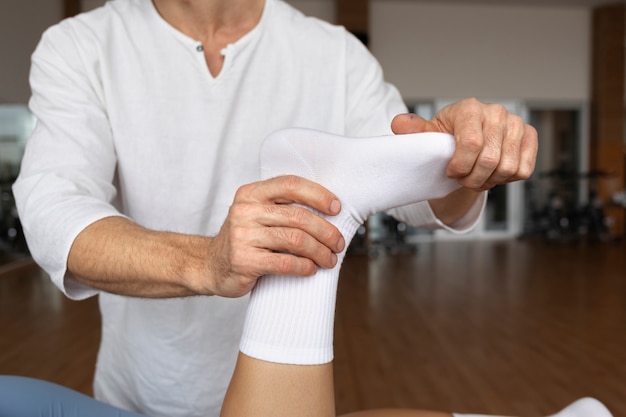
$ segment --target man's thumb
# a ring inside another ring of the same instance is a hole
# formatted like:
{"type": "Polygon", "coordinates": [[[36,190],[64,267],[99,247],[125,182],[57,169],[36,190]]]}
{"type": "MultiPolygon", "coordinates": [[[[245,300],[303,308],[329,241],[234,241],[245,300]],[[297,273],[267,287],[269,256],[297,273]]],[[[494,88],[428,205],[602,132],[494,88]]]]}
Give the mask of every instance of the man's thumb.
{"type": "Polygon", "coordinates": [[[400,134],[430,132],[439,132],[440,130],[436,124],[417,115],[412,113],[411,113],[397,115],[392,121],[391,126],[393,133],[400,134]]]}

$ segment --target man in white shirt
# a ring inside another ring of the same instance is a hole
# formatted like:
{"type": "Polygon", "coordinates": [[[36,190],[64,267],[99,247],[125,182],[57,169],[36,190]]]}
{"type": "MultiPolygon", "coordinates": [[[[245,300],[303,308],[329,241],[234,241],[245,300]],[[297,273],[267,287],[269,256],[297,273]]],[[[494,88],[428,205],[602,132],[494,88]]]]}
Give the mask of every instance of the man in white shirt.
{"type": "Polygon", "coordinates": [[[259,182],[258,152],[264,136],[284,127],[303,127],[354,137],[425,131],[451,132],[456,138],[456,151],[446,171],[464,187],[443,198],[393,212],[416,225],[436,225],[463,229],[472,223],[489,187],[528,177],[533,170],[537,145],[536,131],[500,107],[468,99],[445,108],[430,122],[408,114],[396,89],[384,82],[378,63],[358,41],[342,29],[305,16],[279,0],[116,0],[97,10],[67,20],[46,31],[32,59],[30,106],[39,123],[27,146],[20,176],[13,189],[32,255],[66,295],[77,300],[99,294],[102,314],[102,338],[94,386],[96,397],[117,406],[155,416],[217,416],[236,359],[248,294],[262,274],[310,276],[319,268],[333,268],[346,243],[334,225],[300,206],[307,206],[327,215],[338,214],[342,202],[317,183],[297,177],[279,177],[259,182]]]}

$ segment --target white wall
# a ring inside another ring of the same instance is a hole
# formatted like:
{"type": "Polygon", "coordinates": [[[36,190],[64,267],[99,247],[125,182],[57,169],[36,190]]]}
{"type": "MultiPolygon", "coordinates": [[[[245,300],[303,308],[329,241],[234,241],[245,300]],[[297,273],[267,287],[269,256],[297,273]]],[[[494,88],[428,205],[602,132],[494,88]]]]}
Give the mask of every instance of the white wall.
{"type": "Polygon", "coordinates": [[[371,50],[381,62],[388,80],[396,84],[407,100],[423,98],[452,98],[475,96],[491,98],[568,101],[586,100],[589,96],[590,64],[590,11],[584,8],[563,7],[476,5],[420,3],[392,0],[372,1],[370,20],[371,50]]]}
{"type": "MultiPolygon", "coordinates": [[[[584,8],[570,7],[553,8],[537,6],[469,6],[461,4],[445,5],[434,3],[418,3],[400,0],[371,0],[370,33],[371,49],[381,62],[388,80],[397,85],[407,100],[412,101],[434,98],[453,98],[471,96],[490,98],[515,98],[539,101],[585,101],[589,98],[590,58],[590,11],[584,8]]],[[[27,79],[30,56],[43,30],[60,19],[62,2],[58,0],[3,0],[0,4],[0,101],[26,103],[30,94],[27,79]]],[[[336,18],[333,0],[288,0],[291,4],[308,14],[333,22],[336,18]]],[[[83,0],[83,7],[88,10],[101,4],[104,0],[83,0]]]]}
{"type": "MultiPolygon", "coordinates": [[[[444,4],[399,0],[370,0],[370,47],[374,55],[380,60],[388,80],[396,85],[408,101],[475,96],[493,99],[519,99],[533,101],[568,102],[586,102],[590,94],[590,59],[591,11],[585,7],[549,7],[538,5],[467,5],[460,2],[444,4]]],[[[334,1],[330,0],[290,0],[289,2],[306,13],[335,23],[334,1]]]]}

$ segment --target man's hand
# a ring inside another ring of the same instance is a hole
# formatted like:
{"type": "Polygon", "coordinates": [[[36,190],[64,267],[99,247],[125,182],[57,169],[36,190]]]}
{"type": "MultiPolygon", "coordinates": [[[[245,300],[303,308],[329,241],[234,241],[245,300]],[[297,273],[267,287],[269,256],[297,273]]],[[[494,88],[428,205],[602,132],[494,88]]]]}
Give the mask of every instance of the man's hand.
{"type": "Polygon", "coordinates": [[[414,114],[397,115],[392,122],[392,129],[395,134],[425,132],[443,132],[452,134],[456,139],[456,150],[447,168],[447,173],[450,178],[456,178],[462,186],[475,191],[485,191],[497,185],[529,178],[534,169],[538,147],[537,131],[531,126],[527,125],[519,116],[509,113],[501,104],[487,104],[474,99],[465,99],[444,107],[430,122],[414,114]]]}
{"type": "Polygon", "coordinates": [[[268,274],[305,276],[314,274],[318,266],[328,268],[333,267],[337,261],[336,253],[344,249],[345,242],[339,230],[318,215],[305,208],[290,203],[295,203],[310,207],[325,215],[337,215],[342,208],[337,197],[321,186],[305,179],[293,176],[286,176],[242,186],[237,192],[228,215],[218,235],[212,237],[151,230],[139,225],[124,217],[114,216],[98,220],[81,231],[72,245],[68,258],[68,276],[85,285],[115,294],[138,297],[165,298],[198,295],[217,295],[227,297],[237,297],[247,294],[254,286],[258,277],[268,274]]]}
{"type": "Polygon", "coordinates": [[[338,198],[318,184],[296,176],[284,176],[242,186],[237,192],[227,217],[218,235],[211,240],[208,266],[211,271],[210,283],[213,294],[229,297],[241,296],[252,290],[258,277],[266,274],[305,276],[313,275],[318,267],[331,268],[337,263],[336,253],[344,249],[345,242],[339,230],[323,218],[309,210],[294,203],[309,207],[327,215],[337,215],[341,208],[338,198]]]}

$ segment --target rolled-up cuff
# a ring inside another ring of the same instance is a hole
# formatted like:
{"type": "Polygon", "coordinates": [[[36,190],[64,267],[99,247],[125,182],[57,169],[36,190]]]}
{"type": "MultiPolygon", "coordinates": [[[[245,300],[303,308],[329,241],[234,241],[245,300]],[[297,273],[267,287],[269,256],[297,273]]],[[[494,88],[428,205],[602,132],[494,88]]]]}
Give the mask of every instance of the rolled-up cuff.
{"type": "Polygon", "coordinates": [[[476,227],[485,208],[487,199],[487,191],[480,193],[480,194],[470,209],[458,220],[451,224],[446,224],[436,217],[429,204],[428,201],[424,201],[409,205],[392,209],[386,213],[394,217],[398,220],[417,228],[429,230],[444,229],[457,234],[467,233],[476,227]]]}

